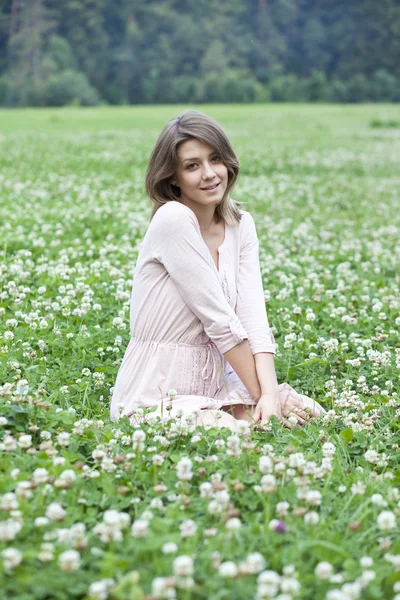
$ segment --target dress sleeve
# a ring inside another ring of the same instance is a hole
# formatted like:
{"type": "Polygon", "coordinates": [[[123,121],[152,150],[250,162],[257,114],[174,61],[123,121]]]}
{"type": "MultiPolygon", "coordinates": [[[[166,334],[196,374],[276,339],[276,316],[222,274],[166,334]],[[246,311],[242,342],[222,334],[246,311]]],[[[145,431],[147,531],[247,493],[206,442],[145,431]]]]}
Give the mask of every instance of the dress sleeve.
{"type": "Polygon", "coordinates": [[[235,312],[226,299],[210,252],[202,238],[197,218],[191,209],[175,201],[170,201],[157,210],[150,224],[148,232],[153,258],[163,265],[176,286],[184,302],[202,323],[207,334],[222,354],[228,351],[248,337],[246,332],[235,312]]]}
{"type": "Polygon", "coordinates": [[[243,227],[241,234],[238,282],[237,293],[236,313],[248,334],[249,344],[253,355],[260,352],[276,353],[276,345],[274,337],[270,328],[266,311],[259,257],[259,243],[255,223],[251,214],[245,211],[242,217],[243,227]]]}

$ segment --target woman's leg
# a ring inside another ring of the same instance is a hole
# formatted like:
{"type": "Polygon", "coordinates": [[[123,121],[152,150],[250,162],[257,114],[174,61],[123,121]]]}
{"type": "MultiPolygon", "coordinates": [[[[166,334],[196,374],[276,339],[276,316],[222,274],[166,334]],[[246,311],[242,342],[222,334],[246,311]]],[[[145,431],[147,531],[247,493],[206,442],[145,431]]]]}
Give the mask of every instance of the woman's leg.
{"type": "Polygon", "coordinates": [[[256,405],[232,404],[234,405],[230,405],[224,406],[219,409],[226,412],[236,419],[244,420],[246,421],[253,422],[253,415],[256,405]]]}

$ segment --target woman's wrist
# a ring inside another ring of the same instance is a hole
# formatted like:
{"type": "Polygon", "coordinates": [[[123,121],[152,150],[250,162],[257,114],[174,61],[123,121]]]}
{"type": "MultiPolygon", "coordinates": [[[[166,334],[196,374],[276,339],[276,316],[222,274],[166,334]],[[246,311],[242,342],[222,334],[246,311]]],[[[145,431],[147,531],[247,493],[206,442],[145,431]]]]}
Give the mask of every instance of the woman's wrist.
{"type": "Polygon", "coordinates": [[[259,401],[262,399],[267,400],[271,400],[269,401],[273,402],[277,400],[279,396],[279,392],[278,388],[274,389],[273,390],[272,388],[262,392],[260,398],[259,396],[259,401]]]}
{"type": "Polygon", "coordinates": [[[275,368],[274,359],[274,355],[269,353],[256,353],[254,357],[257,375],[261,390],[261,396],[273,396],[278,393],[278,383],[275,368]]]}

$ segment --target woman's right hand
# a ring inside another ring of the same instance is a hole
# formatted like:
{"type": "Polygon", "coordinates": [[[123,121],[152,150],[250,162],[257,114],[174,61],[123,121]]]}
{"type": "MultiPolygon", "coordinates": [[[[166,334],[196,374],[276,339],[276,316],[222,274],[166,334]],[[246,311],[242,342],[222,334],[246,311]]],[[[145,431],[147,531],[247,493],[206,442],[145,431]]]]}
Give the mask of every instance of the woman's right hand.
{"type": "Polygon", "coordinates": [[[270,420],[271,416],[274,414],[281,423],[283,419],[282,416],[281,406],[279,398],[279,390],[277,389],[276,391],[264,394],[261,395],[257,403],[256,408],[253,414],[254,423],[263,425],[270,420]]]}

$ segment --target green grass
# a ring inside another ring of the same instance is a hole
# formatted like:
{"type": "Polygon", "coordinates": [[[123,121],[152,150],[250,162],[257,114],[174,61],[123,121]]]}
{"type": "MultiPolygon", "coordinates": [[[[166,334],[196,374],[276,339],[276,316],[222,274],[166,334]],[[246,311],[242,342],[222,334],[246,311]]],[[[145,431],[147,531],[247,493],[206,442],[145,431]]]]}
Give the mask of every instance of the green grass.
{"type": "Polygon", "coordinates": [[[142,424],[145,439],[139,443],[127,418],[113,424],[109,419],[110,394],[129,336],[130,289],[139,244],[149,223],[150,207],[144,191],[144,174],[149,154],[164,123],[187,107],[180,106],[0,111],[0,385],[1,461],[0,598],[59,600],[108,597],[117,600],[168,597],[155,589],[168,583],[178,599],[202,599],[284,598],[346,600],[346,584],[358,585],[360,599],[395,598],[394,584],[400,581],[399,490],[399,442],[400,210],[400,135],[397,105],[275,105],[194,106],[217,119],[227,132],[240,160],[241,174],[233,197],[254,215],[260,240],[260,257],[268,314],[279,349],[275,361],[279,380],[320,401],[330,412],[324,419],[291,431],[274,422],[268,431],[239,435],[240,451],[234,452],[236,439],[229,430],[194,428],[187,424],[142,424]],[[175,466],[185,457],[191,460],[193,477],[181,481],[175,466]],[[66,515],[43,520],[51,503],[61,503],[66,515]],[[321,561],[330,562],[333,575],[324,580],[314,572],[321,561]],[[265,595],[266,579],[280,576],[280,591],[265,595]],[[107,509],[128,515],[111,514],[108,534],[101,524],[107,509]],[[321,503],[313,506],[306,489],[321,493],[321,503]],[[143,538],[133,534],[141,520],[147,520],[143,538]],[[267,474],[276,477],[271,491],[263,491],[267,474]],[[12,548],[16,564],[7,566],[6,549],[12,548]],[[68,569],[66,551],[79,552],[68,569]],[[389,511],[387,530],[383,529],[381,512],[389,511]],[[187,519],[190,536],[182,535],[180,526],[187,519]],[[179,576],[181,560],[186,561],[187,576],[179,576]],[[272,458],[270,468],[259,462],[262,455],[272,458]],[[123,316],[124,326],[118,330],[112,320],[123,316]],[[163,545],[170,541],[177,545],[172,555],[163,545]],[[274,518],[283,520],[276,532],[274,518]],[[101,580],[100,591],[90,585],[101,580]],[[161,583],[156,577],[173,577],[161,583]]]}

